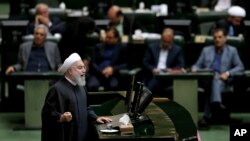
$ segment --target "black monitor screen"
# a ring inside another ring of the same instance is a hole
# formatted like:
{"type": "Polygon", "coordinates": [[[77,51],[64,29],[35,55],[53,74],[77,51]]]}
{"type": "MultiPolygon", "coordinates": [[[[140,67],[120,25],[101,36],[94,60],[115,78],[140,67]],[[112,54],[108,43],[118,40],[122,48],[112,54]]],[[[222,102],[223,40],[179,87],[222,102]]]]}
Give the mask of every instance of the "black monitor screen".
{"type": "Polygon", "coordinates": [[[138,113],[140,114],[143,113],[146,108],[152,100],[153,98],[153,96],[151,92],[148,88],[144,87],[143,88],[141,95],[140,102],[138,109],[138,113]]]}
{"type": "Polygon", "coordinates": [[[140,82],[136,82],[138,83],[135,86],[135,94],[133,98],[132,107],[131,105],[130,113],[134,116],[141,115],[147,107],[152,100],[153,98],[152,92],[141,83],[140,82]]]}

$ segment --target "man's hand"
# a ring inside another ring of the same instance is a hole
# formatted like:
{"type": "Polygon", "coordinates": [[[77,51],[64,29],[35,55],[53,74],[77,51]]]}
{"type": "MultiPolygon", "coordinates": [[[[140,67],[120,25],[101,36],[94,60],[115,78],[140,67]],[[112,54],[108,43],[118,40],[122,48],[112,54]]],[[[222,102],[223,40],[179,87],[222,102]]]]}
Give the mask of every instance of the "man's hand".
{"type": "Polygon", "coordinates": [[[41,24],[43,24],[49,27],[50,19],[48,17],[40,16],[42,15],[37,15],[35,19],[35,23],[36,25],[41,24]]]}
{"type": "Polygon", "coordinates": [[[97,123],[104,123],[111,122],[113,120],[107,117],[98,117],[96,120],[97,123]]]}
{"type": "Polygon", "coordinates": [[[103,75],[107,78],[113,74],[113,68],[111,66],[107,66],[109,67],[104,68],[102,72],[103,75]]]}
{"type": "Polygon", "coordinates": [[[72,116],[71,112],[65,112],[61,115],[60,120],[60,122],[70,122],[72,120],[72,116]]]}
{"type": "Polygon", "coordinates": [[[13,66],[10,66],[6,69],[5,74],[7,75],[13,73],[15,70],[13,66]]]}
{"type": "Polygon", "coordinates": [[[227,72],[223,72],[225,73],[220,74],[220,79],[224,80],[224,81],[228,79],[229,77],[229,73],[227,72]]]}
{"type": "Polygon", "coordinates": [[[101,30],[100,32],[100,36],[99,37],[101,42],[105,42],[106,40],[106,34],[105,30],[101,30]]]}
{"type": "Polygon", "coordinates": [[[160,69],[154,68],[152,71],[153,74],[156,75],[160,73],[160,69]]]}

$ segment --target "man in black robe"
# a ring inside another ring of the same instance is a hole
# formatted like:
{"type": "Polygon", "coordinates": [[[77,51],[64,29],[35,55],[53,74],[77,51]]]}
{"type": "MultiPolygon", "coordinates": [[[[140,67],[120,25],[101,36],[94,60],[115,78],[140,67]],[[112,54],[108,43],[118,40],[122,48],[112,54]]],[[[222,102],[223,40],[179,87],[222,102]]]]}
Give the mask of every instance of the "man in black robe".
{"type": "Polygon", "coordinates": [[[101,123],[110,122],[111,119],[104,117],[98,117],[94,112],[89,106],[87,102],[87,92],[85,88],[85,76],[86,70],[83,62],[80,57],[77,53],[73,53],[65,60],[63,65],[59,69],[58,71],[64,73],[65,77],[52,86],[49,91],[46,97],[44,105],[42,111],[42,141],[85,141],[88,133],[88,125],[92,122],[97,121],[95,122],[101,123]]]}

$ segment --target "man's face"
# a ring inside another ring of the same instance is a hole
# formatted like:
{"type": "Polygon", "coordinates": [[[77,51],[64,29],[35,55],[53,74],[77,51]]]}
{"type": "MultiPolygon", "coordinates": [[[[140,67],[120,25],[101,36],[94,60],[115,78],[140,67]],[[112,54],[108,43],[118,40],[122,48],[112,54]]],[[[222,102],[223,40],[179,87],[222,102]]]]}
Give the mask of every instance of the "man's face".
{"type": "Polygon", "coordinates": [[[113,10],[109,10],[111,11],[108,11],[108,19],[109,19],[111,23],[115,24],[119,24],[120,20],[121,20],[121,16],[119,16],[117,15],[117,11],[113,10]]]}
{"type": "Polygon", "coordinates": [[[35,30],[34,35],[34,41],[36,45],[41,45],[45,42],[46,38],[46,33],[44,29],[43,28],[39,28],[35,30]]]}
{"type": "Polygon", "coordinates": [[[174,38],[174,37],[173,33],[169,30],[165,30],[162,34],[162,41],[164,46],[167,46],[172,45],[174,38]]]}
{"type": "Polygon", "coordinates": [[[117,43],[118,39],[117,39],[112,31],[108,31],[107,33],[106,31],[106,44],[111,45],[113,45],[117,43]]]}
{"type": "Polygon", "coordinates": [[[71,73],[74,82],[78,84],[77,85],[81,86],[85,86],[86,84],[85,76],[86,70],[85,66],[83,62],[84,61],[78,61],[74,64],[73,65],[71,69],[72,75],[71,73]]]}
{"type": "Polygon", "coordinates": [[[242,17],[238,17],[232,16],[231,18],[231,22],[233,26],[240,26],[242,19],[242,17]]]}
{"type": "Polygon", "coordinates": [[[223,48],[227,40],[226,36],[224,35],[222,31],[217,31],[219,32],[215,32],[213,35],[214,41],[215,46],[219,48],[223,48]]]}
{"type": "Polygon", "coordinates": [[[45,17],[49,17],[49,12],[47,7],[42,6],[37,9],[37,14],[42,16],[45,17]]]}

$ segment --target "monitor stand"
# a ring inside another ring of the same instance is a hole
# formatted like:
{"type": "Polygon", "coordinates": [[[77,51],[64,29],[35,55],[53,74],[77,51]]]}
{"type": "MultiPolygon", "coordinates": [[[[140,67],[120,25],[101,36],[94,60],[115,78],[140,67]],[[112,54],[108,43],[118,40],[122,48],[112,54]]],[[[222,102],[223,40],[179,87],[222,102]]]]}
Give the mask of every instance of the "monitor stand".
{"type": "Polygon", "coordinates": [[[139,114],[135,116],[136,115],[130,116],[130,117],[132,124],[135,126],[139,124],[143,124],[146,123],[151,122],[151,121],[147,114],[143,113],[141,114],[139,116],[139,114]]]}

